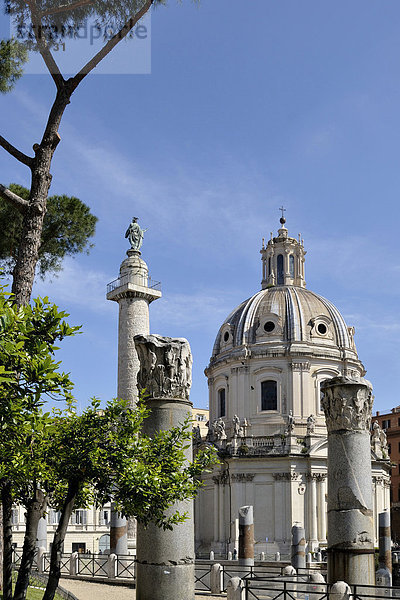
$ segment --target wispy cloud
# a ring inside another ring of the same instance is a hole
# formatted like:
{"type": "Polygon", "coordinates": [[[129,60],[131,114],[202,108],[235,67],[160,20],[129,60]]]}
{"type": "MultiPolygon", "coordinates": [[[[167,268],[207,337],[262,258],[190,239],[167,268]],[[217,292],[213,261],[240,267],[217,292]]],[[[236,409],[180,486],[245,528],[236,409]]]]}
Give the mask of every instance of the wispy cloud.
{"type": "Polygon", "coordinates": [[[77,262],[70,258],[66,258],[63,262],[63,269],[58,275],[52,278],[48,278],[44,281],[37,279],[34,286],[33,293],[33,297],[40,295],[45,296],[49,296],[52,301],[59,304],[63,308],[68,308],[70,306],[89,309],[98,313],[110,312],[110,303],[105,299],[105,282],[111,281],[112,277],[108,276],[103,272],[87,269],[77,262]]]}
{"type": "Polygon", "coordinates": [[[223,290],[214,290],[200,290],[196,291],[191,294],[172,294],[156,304],[151,308],[152,312],[152,324],[156,327],[159,325],[167,323],[173,327],[178,326],[183,329],[197,329],[210,330],[216,333],[218,328],[226,317],[232,311],[232,295],[223,290]]]}

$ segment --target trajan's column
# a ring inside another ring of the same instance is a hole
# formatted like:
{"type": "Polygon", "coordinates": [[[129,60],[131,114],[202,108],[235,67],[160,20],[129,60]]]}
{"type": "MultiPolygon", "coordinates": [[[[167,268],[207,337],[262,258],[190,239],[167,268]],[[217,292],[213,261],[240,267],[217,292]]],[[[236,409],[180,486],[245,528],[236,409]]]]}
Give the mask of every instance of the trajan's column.
{"type": "MultiPolygon", "coordinates": [[[[140,366],[134,340],[135,335],[149,335],[149,303],[161,297],[160,284],[150,280],[147,264],[141,257],[140,247],[141,248],[145,231],[139,226],[137,217],[133,217],[125,235],[130,244],[130,248],[127,252],[127,258],[121,263],[119,277],[107,286],[107,299],[119,303],[118,348],[118,379],[117,394],[118,398],[128,400],[133,406],[136,402],[138,394],[137,387],[137,376],[140,366]]],[[[127,554],[127,537],[134,538],[134,521],[130,522],[127,533],[126,520],[117,513],[112,510],[110,533],[110,551],[119,554],[127,554]]]]}

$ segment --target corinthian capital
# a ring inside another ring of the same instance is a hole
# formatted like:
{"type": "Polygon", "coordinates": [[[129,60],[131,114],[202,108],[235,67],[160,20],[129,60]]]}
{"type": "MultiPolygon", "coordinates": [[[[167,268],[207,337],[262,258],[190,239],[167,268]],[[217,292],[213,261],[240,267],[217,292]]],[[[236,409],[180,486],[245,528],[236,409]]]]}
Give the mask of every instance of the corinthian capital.
{"type": "Polygon", "coordinates": [[[373,398],[372,391],[372,386],[369,381],[362,378],[338,377],[326,381],[321,385],[321,389],[323,396],[321,403],[325,415],[328,432],[342,430],[360,430],[369,432],[371,423],[373,398]]]}
{"type": "Polygon", "coordinates": [[[145,389],[147,394],[153,398],[170,398],[189,399],[189,393],[192,381],[192,356],[188,341],[183,338],[172,338],[155,335],[142,336],[138,335],[134,339],[140,362],[140,368],[137,379],[139,390],[145,389]]]}

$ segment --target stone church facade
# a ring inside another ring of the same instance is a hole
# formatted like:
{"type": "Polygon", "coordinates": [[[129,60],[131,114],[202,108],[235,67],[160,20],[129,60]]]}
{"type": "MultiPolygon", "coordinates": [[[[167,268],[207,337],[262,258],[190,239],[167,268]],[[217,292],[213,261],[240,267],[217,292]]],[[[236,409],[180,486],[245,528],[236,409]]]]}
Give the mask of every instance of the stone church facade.
{"type": "MultiPolygon", "coordinates": [[[[292,525],[298,524],[305,527],[309,551],[326,546],[327,438],[325,419],[320,402],[320,386],[324,380],[341,375],[365,376],[365,369],[358,357],[354,341],[354,328],[347,326],[339,311],[331,302],[306,288],[304,267],[306,254],[302,240],[289,237],[283,217],[278,234],[262,246],[262,289],[234,309],[219,329],[209,364],[205,371],[209,386],[209,427],[207,442],[218,446],[221,463],[205,476],[205,486],[198,496],[195,509],[196,550],[199,555],[212,551],[223,554],[238,547],[238,511],[241,506],[254,505],[255,552],[271,555],[279,551],[283,557],[289,554],[292,525]]],[[[378,534],[377,514],[390,507],[389,489],[390,485],[389,464],[384,441],[371,451],[374,492],[375,537],[377,546],[378,534]]]]}

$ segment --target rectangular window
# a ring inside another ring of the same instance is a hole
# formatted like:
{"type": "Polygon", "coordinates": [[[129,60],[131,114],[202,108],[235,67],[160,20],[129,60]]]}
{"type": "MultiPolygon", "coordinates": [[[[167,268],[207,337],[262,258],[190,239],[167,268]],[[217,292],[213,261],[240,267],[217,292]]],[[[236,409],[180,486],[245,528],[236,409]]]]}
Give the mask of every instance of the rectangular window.
{"type": "Polygon", "coordinates": [[[382,429],[387,429],[391,427],[391,420],[389,419],[385,420],[383,420],[382,423],[382,429]]]}
{"type": "Polygon", "coordinates": [[[389,442],[388,447],[388,453],[390,456],[391,452],[391,445],[389,442]]]}
{"type": "Polygon", "coordinates": [[[86,551],[86,543],[80,542],[76,543],[72,543],[72,552],[85,553],[86,551]]]}
{"type": "Polygon", "coordinates": [[[221,388],[218,393],[219,405],[218,410],[219,408],[219,417],[222,417],[226,415],[226,393],[225,388],[221,388]]]}
{"type": "Polygon", "coordinates": [[[272,410],[277,410],[277,382],[272,380],[270,380],[261,382],[261,411],[272,410]]]}
{"type": "Polygon", "coordinates": [[[18,508],[13,508],[12,511],[12,524],[13,526],[18,525],[19,521],[19,513],[18,508]]]}
{"type": "Polygon", "coordinates": [[[58,525],[59,523],[61,513],[60,511],[56,511],[52,509],[50,509],[48,515],[48,523],[52,525],[58,525]]]}
{"type": "Polygon", "coordinates": [[[81,510],[76,510],[71,516],[71,524],[80,525],[86,525],[87,523],[87,511],[85,510],[79,509],[81,510]]]}
{"type": "Polygon", "coordinates": [[[110,511],[108,510],[101,510],[100,513],[100,525],[108,525],[110,520],[110,511]]]}

